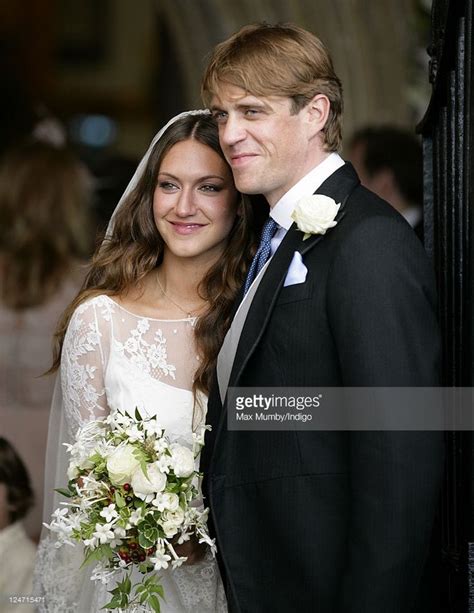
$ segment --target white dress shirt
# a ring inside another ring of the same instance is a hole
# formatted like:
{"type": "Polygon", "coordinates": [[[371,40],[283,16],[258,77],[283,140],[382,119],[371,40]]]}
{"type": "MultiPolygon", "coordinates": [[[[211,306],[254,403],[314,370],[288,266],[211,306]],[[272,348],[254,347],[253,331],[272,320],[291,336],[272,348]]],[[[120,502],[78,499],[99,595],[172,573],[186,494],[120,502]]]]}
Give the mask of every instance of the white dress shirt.
{"type": "Polygon", "coordinates": [[[422,217],[422,211],[421,207],[415,206],[411,206],[401,211],[402,215],[410,225],[413,229],[418,223],[422,217]]]}
{"type": "Polygon", "coordinates": [[[287,192],[282,197],[272,208],[269,215],[275,220],[279,227],[271,241],[271,254],[273,255],[293,222],[291,215],[296,205],[301,198],[312,194],[321,186],[323,182],[337,170],[345,164],[344,160],[340,157],[337,153],[333,152],[301,179],[287,192]]]}

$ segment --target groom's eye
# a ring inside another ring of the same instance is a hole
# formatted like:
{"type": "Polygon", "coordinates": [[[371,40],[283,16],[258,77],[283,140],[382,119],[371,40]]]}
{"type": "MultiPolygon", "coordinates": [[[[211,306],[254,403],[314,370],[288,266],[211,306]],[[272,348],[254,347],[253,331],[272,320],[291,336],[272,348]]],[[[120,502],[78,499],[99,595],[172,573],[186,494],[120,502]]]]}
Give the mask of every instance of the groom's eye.
{"type": "Polygon", "coordinates": [[[245,111],[245,115],[248,117],[251,117],[256,115],[260,113],[260,109],[251,108],[247,108],[245,111]]]}
{"type": "Polygon", "coordinates": [[[223,123],[227,118],[227,113],[223,111],[213,111],[212,114],[213,118],[215,119],[217,123],[223,123]]]}

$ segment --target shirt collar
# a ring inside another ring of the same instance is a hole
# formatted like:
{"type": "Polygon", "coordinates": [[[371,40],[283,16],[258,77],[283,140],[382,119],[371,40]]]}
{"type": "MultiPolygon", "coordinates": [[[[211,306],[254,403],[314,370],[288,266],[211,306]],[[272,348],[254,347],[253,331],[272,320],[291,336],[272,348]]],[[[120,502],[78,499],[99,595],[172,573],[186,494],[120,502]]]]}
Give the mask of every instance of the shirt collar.
{"type": "Polygon", "coordinates": [[[422,216],[422,212],[421,207],[411,206],[401,211],[401,213],[408,223],[414,228],[420,220],[422,216]]]}
{"type": "Polygon", "coordinates": [[[274,206],[270,212],[270,216],[277,222],[279,226],[288,231],[293,222],[291,215],[298,201],[304,196],[312,194],[317,190],[324,181],[338,169],[346,163],[337,153],[333,152],[301,179],[287,192],[282,197],[274,206]]]}

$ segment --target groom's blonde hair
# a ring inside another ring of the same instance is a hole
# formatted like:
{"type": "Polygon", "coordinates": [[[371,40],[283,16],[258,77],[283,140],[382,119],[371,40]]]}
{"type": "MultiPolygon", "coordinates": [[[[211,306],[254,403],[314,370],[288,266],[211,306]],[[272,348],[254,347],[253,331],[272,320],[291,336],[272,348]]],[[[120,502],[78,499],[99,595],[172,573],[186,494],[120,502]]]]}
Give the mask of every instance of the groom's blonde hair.
{"type": "Polygon", "coordinates": [[[212,53],[203,78],[201,92],[205,104],[209,106],[213,96],[217,94],[222,86],[228,84],[236,86],[255,96],[267,96],[274,95],[288,97],[292,100],[292,113],[297,114],[317,94],[325,94],[330,102],[330,113],[323,133],[325,150],[334,151],[340,147],[342,136],[342,121],[343,99],[341,82],[335,73],[329,52],[319,38],[304,29],[292,24],[283,24],[271,25],[263,23],[245,26],[227,40],[217,45],[212,53]]]}

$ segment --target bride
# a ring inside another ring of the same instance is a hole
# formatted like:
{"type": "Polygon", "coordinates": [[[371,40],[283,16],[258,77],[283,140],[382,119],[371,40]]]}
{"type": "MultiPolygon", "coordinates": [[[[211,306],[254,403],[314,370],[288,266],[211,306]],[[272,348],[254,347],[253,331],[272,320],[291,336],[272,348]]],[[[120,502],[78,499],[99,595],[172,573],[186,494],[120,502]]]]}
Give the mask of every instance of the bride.
{"type": "MultiPolygon", "coordinates": [[[[96,253],[82,291],[66,311],[57,331],[57,350],[52,370],[60,370],[51,412],[46,477],[48,492],[44,522],[60,504],[53,490],[66,484],[67,461],[62,443],[72,441],[78,428],[89,420],[105,417],[111,411],[122,409],[133,415],[136,406],[143,416],[155,415],[170,438],[192,447],[192,431],[204,421],[210,378],[231,314],[232,305],[255,247],[251,204],[235,190],[231,172],[219,147],[217,128],[208,111],[193,111],[176,116],[154,139],[112,217],[105,240],[96,253]]],[[[54,537],[45,530],[38,551],[36,570],[36,596],[41,595],[39,610],[56,613],[99,611],[110,598],[111,585],[92,583],[90,567],[79,568],[83,558],[81,546],[54,548],[54,537]]],[[[228,610],[216,561],[193,540],[180,546],[179,555],[188,556],[188,564],[177,569],[160,571],[165,596],[161,611],[176,613],[186,612],[213,613],[228,610]]]]}

